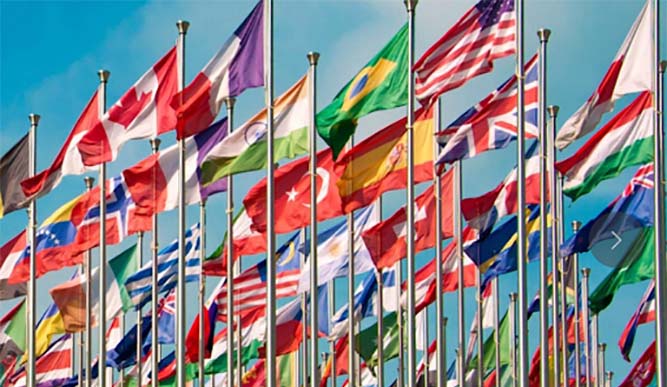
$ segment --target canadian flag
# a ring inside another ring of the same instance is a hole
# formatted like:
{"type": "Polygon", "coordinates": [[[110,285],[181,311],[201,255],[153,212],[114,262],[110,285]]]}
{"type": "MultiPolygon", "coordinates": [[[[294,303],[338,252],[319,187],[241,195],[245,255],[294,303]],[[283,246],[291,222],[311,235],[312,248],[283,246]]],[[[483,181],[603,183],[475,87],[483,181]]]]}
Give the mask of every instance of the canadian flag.
{"type": "Polygon", "coordinates": [[[91,166],[115,160],[120,149],[124,143],[130,140],[153,137],[176,128],[176,113],[169,103],[178,90],[177,69],[177,58],[176,47],[174,47],[152,67],[128,90],[78,142],[78,147],[84,165],[91,166]]]}

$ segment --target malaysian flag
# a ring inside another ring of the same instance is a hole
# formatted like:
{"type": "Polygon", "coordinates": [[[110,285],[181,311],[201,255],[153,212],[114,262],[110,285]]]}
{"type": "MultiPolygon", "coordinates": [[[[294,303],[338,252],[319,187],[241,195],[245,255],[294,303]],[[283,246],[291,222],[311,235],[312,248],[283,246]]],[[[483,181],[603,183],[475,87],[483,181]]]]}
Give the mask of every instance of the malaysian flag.
{"type": "Polygon", "coordinates": [[[514,0],[481,0],[474,6],[421,57],[414,66],[416,77],[416,98],[424,103],[429,102],[443,93],[461,86],[474,77],[492,71],[494,59],[506,57],[515,53],[515,25],[514,0]]]}
{"type": "MultiPolygon", "coordinates": [[[[296,295],[301,271],[301,264],[303,252],[303,243],[300,232],[296,232],[276,253],[276,297],[281,298],[296,295]]],[[[234,312],[239,313],[256,308],[264,308],[266,304],[266,259],[246,270],[234,279],[233,297],[234,301],[234,312]]],[[[218,320],[226,322],[227,286],[222,280],[214,292],[214,298],[219,306],[218,320]]]]}
{"type": "MultiPolygon", "coordinates": [[[[477,104],[466,111],[441,133],[440,141],[447,141],[438,158],[437,164],[448,163],[473,157],[488,150],[504,148],[517,137],[517,85],[516,79],[514,75],[477,104]]],[[[538,111],[538,77],[537,54],[524,65],[525,77],[524,102],[526,138],[537,138],[539,132],[537,127],[538,111]]]]}
{"type": "Polygon", "coordinates": [[[630,354],[634,341],[637,329],[639,325],[655,321],[655,283],[652,279],[636,310],[629,321],[620,338],[618,344],[624,359],[630,362],[630,354]]]}

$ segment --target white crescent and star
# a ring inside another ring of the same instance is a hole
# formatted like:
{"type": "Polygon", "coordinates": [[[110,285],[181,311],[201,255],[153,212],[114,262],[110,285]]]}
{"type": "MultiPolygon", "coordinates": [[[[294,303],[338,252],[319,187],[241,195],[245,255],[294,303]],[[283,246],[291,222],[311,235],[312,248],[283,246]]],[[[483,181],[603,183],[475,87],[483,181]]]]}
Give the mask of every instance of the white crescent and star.
{"type": "MultiPolygon", "coordinates": [[[[316,202],[319,203],[326,199],[329,190],[330,182],[330,173],[324,168],[318,167],[316,170],[317,175],[322,179],[322,183],[317,195],[316,202]]],[[[287,202],[295,202],[299,192],[293,187],[288,191],[286,193],[288,197],[287,202]]],[[[305,207],[310,208],[310,203],[300,203],[305,207]]]]}

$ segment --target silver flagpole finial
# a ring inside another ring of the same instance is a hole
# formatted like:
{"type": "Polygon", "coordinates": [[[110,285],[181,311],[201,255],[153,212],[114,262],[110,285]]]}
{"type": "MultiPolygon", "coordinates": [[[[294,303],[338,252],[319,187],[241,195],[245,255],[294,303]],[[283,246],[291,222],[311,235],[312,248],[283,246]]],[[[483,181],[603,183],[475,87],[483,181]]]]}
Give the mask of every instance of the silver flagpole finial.
{"type": "Polygon", "coordinates": [[[572,222],[572,229],[574,233],[578,232],[580,228],[582,223],[580,221],[576,220],[575,220],[573,221],[572,222]]]}
{"type": "Polygon", "coordinates": [[[537,34],[541,42],[547,42],[549,39],[551,32],[551,30],[546,28],[540,28],[539,30],[538,28],[537,34]]]}
{"type": "Polygon", "coordinates": [[[84,177],[84,183],[87,190],[93,189],[92,188],[94,184],[95,178],[89,176],[85,176],[87,177],[84,177]]]}
{"type": "Polygon", "coordinates": [[[557,105],[549,105],[547,108],[548,114],[549,112],[550,117],[556,117],[558,114],[559,110],[559,106],[557,105]]]}
{"type": "Polygon", "coordinates": [[[110,71],[102,69],[101,69],[97,71],[97,73],[101,84],[102,83],[107,83],[110,76],[110,71]]]}
{"type": "Polygon", "coordinates": [[[149,141],[151,148],[152,152],[155,153],[158,151],[161,143],[161,140],[158,138],[150,138],[149,141]]]}
{"type": "Polygon", "coordinates": [[[190,24],[188,21],[180,20],[179,19],[176,23],[176,25],[178,29],[179,34],[186,34],[189,28],[190,24]]]}
{"type": "Polygon", "coordinates": [[[307,56],[308,60],[311,65],[317,65],[320,55],[318,52],[314,52],[312,51],[307,54],[307,56]]]}
{"type": "Polygon", "coordinates": [[[404,3],[408,12],[414,11],[415,7],[416,8],[418,1],[419,0],[404,0],[404,3]]]}
{"type": "Polygon", "coordinates": [[[232,97],[226,97],[223,99],[223,103],[229,108],[233,108],[235,104],[236,100],[236,98],[232,97]]]}
{"type": "Polygon", "coordinates": [[[664,73],[666,71],[667,67],[667,60],[662,60],[659,64],[659,72],[664,73]]]}
{"type": "Polygon", "coordinates": [[[31,113],[29,115],[30,124],[33,126],[37,126],[39,123],[41,116],[37,114],[31,113]]]}

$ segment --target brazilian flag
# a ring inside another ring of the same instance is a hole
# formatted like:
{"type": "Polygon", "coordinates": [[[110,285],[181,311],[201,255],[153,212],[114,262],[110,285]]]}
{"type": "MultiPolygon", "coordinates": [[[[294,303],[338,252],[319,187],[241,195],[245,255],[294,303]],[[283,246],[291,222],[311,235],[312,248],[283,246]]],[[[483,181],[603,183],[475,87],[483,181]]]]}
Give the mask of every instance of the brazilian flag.
{"type": "Polygon", "coordinates": [[[408,82],[408,29],[406,23],[384,48],[340,91],[329,105],[317,114],[317,129],[319,134],[332,149],[335,159],[356,129],[358,119],[372,112],[393,108],[406,105],[408,100],[407,86],[408,82]]]}

